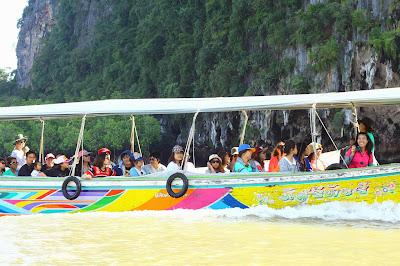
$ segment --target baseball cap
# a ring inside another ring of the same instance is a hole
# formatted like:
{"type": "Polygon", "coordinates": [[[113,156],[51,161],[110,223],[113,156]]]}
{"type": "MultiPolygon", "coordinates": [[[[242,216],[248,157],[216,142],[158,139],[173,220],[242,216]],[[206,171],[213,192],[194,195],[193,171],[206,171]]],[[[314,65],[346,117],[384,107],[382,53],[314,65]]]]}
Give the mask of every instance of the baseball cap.
{"type": "Polygon", "coordinates": [[[70,159],[69,159],[65,156],[60,156],[54,160],[54,164],[60,164],[65,162],[69,162],[72,160],[70,159]]]}
{"type": "Polygon", "coordinates": [[[238,147],[233,147],[231,150],[231,155],[235,155],[239,154],[238,149],[238,147]]]}
{"type": "Polygon", "coordinates": [[[48,158],[52,158],[55,159],[55,155],[51,153],[49,153],[45,156],[45,160],[50,159],[48,158]]]}
{"type": "Polygon", "coordinates": [[[145,157],[143,157],[141,153],[136,152],[135,151],[131,157],[131,160],[134,161],[139,161],[145,159],[145,157]]]}
{"type": "Polygon", "coordinates": [[[269,148],[267,147],[265,148],[261,146],[256,146],[254,149],[256,150],[253,152],[253,156],[254,156],[261,152],[262,151],[266,150],[269,148]]]}
{"type": "Polygon", "coordinates": [[[248,144],[243,144],[239,146],[238,149],[239,154],[240,152],[248,149],[252,151],[253,152],[255,152],[255,149],[250,147],[248,144]]]}
{"type": "Polygon", "coordinates": [[[93,152],[89,152],[85,150],[81,150],[78,154],[78,158],[79,158],[86,155],[89,155],[93,152]]]}
{"type": "Polygon", "coordinates": [[[210,161],[216,158],[221,162],[222,162],[222,159],[216,154],[212,154],[209,156],[209,160],[207,161],[210,161]]]}
{"type": "Polygon", "coordinates": [[[184,152],[183,148],[179,145],[175,145],[172,150],[173,153],[184,152]]]}

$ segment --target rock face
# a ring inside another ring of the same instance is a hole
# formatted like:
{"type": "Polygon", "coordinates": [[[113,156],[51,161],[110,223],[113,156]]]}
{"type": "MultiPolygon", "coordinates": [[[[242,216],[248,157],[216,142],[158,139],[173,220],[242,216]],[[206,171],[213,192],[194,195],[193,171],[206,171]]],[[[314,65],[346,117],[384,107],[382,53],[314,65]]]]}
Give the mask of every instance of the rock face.
{"type": "Polygon", "coordinates": [[[55,17],[57,0],[37,0],[31,5],[31,10],[28,14],[24,14],[23,22],[19,34],[18,43],[16,48],[18,61],[17,72],[16,78],[18,87],[30,87],[32,78],[31,71],[35,57],[40,53],[41,43],[42,38],[46,37],[51,31],[51,26],[56,22],[55,17]]]}
{"type": "MultiPolygon", "coordinates": [[[[340,58],[337,63],[330,71],[316,74],[307,69],[309,62],[308,49],[302,45],[284,50],[284,56],[292,58],[295,62],[294,74],[302,73],[312,82],[311,91],[334,91],[363,90],[392,87],[399,87],[400,81],[398,63],[378,56],[370,47],[357,45],[358,41],[365,41],[368,37],[354,30],[350,41],[339,41],[340,49],[340,58]]],[[[32,78],[31,71],[34,59],[40,52],[42,38],[46,37],[51,31],[51,26],[57,22],[55,18],[58,6],[58,0],[37,0],[32,3],[32,10],[23,20],[17,47],[18,66],[17,73],[17,81],[18,87],[30,87],[32,78]]],[[[245,141],[252,145],[274,145],[281,140],[293,139],[297,141],[310,141],[309,112],[305,111],[269,111],[249,112],[249,121],[245,141]]],[[[218,151],[236,146],[239,140],[239,129],[243,120],[243,115],[238,112],[227,114],[210,114],[199,117],[197,123],[196,148],[202,162],[206,158],[212,149],[218,151]]],[[[400,108],[396,106],[388,107],[362,108],[358,109],[359,117],[367,116],[375,120],[376,148],[376,157],[381,163],[400,161],[400,108]]],[[[80,8],[86,11],[86,16],[75,23],[74,28],[81,31],[78,43],[79,48],[91,45],[95,24],[101,17],[112,11],[112,4],[105,0],[97,1],[81,1],[80,8]]],[[[319,115],[339,148],[349,146],[349,139],[353,130],[350,121],[352,110],[320,110],[319,115]]],[[[392,0],[368,0],[354,2],[358,9],[364,10],[375,18],[384,21],[390,17],[389,11],[392,0]]],[[[330,139],[320,123],[318,124],[319,139],[327,150],[334,149],[330,139]]],[[[174,132],[168,131],[164,135],[173,135],[177,143],[185,145],[188,129],[180,129],[174,132]]],[[[304,8],[309,4],[323,3],[329,1],[315,0],[304,1],[304,8]]],[[[290,93],[280,86],[277,93],[284,94],[290,93]]],[[[168,128],[168,122],[164,121],[164,128],[168,128]]],[[[398,21],[394,18],[393,25],[398,25],[398,21]]],[[[252,85],[250,75],[247,80],[252,85]]]]}

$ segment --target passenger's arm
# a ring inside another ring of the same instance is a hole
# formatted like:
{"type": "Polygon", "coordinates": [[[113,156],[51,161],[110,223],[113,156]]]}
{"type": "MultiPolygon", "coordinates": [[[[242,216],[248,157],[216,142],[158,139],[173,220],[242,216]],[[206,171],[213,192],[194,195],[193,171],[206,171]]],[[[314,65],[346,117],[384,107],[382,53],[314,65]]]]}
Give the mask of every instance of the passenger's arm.
{"type": "Polygon", "coordinates": [[[40,176],[46,177],[47,175],[43,172],[41,172],[37,175],[40,176]]]}
{"type": "Polygon", "coordinates": [[[344,161],[347,166],[349,166],[354,156],[353,155],[347,156],[346,154],[345,159],[345,161],[344,161]]]}

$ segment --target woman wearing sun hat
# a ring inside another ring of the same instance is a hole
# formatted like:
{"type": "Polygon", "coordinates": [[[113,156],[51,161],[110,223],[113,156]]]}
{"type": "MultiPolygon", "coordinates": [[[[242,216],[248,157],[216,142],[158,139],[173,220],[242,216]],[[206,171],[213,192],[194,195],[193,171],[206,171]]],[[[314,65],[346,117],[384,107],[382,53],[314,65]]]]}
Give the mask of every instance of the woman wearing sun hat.
{"type": "Polygon", "coordinates": [[[82,178],[89,179],[100,177],[114,176],[116,175],[115,171],[110,168],[111,162],[111,157],[110,159],[111,151],[107,148],[103,148],[99,150],[94,162],[94,166],[91,167],[86,173],[82,175],[82,178]]]}
{"type": "Polygon", "coordinates": [[[216,154],[211,154],[207,163],[207,166],[208,168],[205,173],[207,174],[220,173],[220,166],[222,162],[222,159],[216,154]]]}
{"type": "Polygon", "coordinates": [[[26,154],[29,150],[29,149],[25,144],[27,140],[27,137],[22,134],[19,134],[15,136],[13,143],[15,146],[11,154],[11,156],[16,158],[18,163],[17,172],[25,163],[26,165],[26,154]]]}
{"type": "Polygon", "coordinates": [[[251,157],[252,157],[252,153],[256,151],[253,147],[252,149],[248,144],[243,144],[238,147],[239,156],[234,166],[234,172],[243,172],[241,173],[248,172],[258,172],[257,168],[252,166],[250,163],[251,157]]]}

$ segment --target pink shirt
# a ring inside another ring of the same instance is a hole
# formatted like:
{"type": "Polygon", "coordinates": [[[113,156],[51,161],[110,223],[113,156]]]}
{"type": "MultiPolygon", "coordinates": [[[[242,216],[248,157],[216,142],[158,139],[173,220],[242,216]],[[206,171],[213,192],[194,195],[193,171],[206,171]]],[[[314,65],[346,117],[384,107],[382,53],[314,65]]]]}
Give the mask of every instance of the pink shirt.
{"type": "MultiPolygon", "coordinates": [[[[349,166],[349,168],[356,168],[367,167],[368,165],[368,163],[373,163],[373,157],[371,152],[369,156],[366,150],[364,153],[360,152],[356,152],[349,166]]],[[[346,154],[346,156],[351,156],[351,147],[346,154]]]]}

